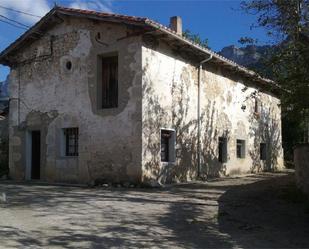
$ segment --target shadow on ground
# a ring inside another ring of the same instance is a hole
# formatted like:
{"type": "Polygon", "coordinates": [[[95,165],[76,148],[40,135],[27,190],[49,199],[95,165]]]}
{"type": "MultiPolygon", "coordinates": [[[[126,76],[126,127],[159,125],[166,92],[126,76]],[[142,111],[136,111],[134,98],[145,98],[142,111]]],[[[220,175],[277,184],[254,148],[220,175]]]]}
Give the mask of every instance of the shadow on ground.
{"type": "Polygon", "coordinates": [[[125,248],[148,247],[171,248],[231,248],[240,247],[244,248],[269,247],[275,248],[284,247],[309,247],[308,237],[309,231],[308,215],[304,212],[304,203],[293,203],[281,198],[286,188],[290,187],[292,176],[283,174],[262,175],[214,181],[206,184],[202,183],[180,185],[161,190],[141,189],[96,189],[16,184],[0,184],[0,192],[7,193],[8,203],[0,203],[0,228],[1,246],[15,248],[35,246],[45,248],[125,248]]]}
{"type": "Polygon", "coordinates": [[[219,204],[218,219],[220,232],[229,234],[232,240],[239,246],[243,248],[309,248],[309,220],[308,203],[304,197],[298,198],[302,195],[296,187],[293,174],[279,176],[261,175],[261,180],[245,185],[234,186],[226,191],[218,200],[219,204]]]}

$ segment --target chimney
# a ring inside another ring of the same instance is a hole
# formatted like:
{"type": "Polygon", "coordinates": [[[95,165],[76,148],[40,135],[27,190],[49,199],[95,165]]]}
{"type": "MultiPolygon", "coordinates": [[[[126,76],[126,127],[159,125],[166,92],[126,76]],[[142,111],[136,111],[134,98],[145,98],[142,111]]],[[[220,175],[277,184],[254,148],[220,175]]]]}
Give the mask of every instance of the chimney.
{"type": "Polygon", "coordinates": [[[177,16],[174,16],[170,18],[170,29],[171,29],[177,33],[178,35],[182,35],[182,21],[181,17],[177,16]]]}

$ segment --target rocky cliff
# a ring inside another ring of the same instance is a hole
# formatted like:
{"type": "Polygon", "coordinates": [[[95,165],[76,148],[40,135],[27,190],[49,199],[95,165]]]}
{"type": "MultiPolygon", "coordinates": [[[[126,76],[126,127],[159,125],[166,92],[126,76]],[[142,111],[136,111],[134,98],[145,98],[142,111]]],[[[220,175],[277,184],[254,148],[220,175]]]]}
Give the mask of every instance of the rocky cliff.
{"type": "Polygon", "coordinates": [[[250,68],[254,68],[259,67],[263,59],[267,58],[269,56],[270,52],[274,47],[269,45],[258,46],[254,45],[250,45],[243,47],[237,47],[233,45],[225,47],[218,53],[221,55],[239,64],[250,68]]]}

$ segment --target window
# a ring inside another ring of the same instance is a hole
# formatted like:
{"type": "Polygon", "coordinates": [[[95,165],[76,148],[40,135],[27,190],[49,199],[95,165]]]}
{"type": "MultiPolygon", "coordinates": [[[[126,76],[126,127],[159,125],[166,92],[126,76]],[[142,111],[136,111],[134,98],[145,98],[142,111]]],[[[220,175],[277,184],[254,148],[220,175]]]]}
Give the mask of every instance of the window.
{"type": "Polygon", "coordinates": [[[102,74],[100,78],[101,78],[101,89],[102,97],[101,95],[102,101],[102,108],[114,108],[118,107],[118,56],[114,56],[110,57],[103,57],[101,58],[102,74]]]}
{"type": "Polygon", "coordinates": [[[267,151],[266,148],[266,143],[260,143],[260,160],[266,160],[267,151]]]}
{"type": "Polygon", "coordinates": [[[254,112],[255,114],[259,114],[260,112],[260,100],[256,97],[255,96],[255,101],[254,112]]]}
{"type": "Polygon", "coordinates": [[[237,139],[236,144],[236,148],[237,158],[245,158],[245,140],[243,140],[237,139]]]}
{"type": "Polygon", "coordinates": [[[228,162],[227,161],[227,138],[225,137],[219,137],[218,151],[219,153],[218,158],[219,162],[224,163],[228,162]]]}
{"type": "Polygon", "coordinates": [[[171,130],[166,130],[162,129],[161,132],[161,161],[164,162],[171,162],[175,161],[175,131],[171,130]]]}
{"type": "Polygon", "coordinates": [[[66,128],[62,130],[64,131],[65,148],[65,156],[78,156],[78,137],[79,133],[78,128],[66,128]]]}

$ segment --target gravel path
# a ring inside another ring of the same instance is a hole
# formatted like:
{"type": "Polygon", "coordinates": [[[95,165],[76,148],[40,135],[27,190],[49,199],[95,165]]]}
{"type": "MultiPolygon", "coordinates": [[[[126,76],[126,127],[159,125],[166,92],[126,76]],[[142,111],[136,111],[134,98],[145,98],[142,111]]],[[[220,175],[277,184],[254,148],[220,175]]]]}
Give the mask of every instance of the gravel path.
{"type": "Polygon", "coordinates": [[[252,175],[244,177],[215,180],[207,183],[193,183],[173,186],[162,189],[147,189],[89,188],[40,185],[18,184],[11,182],[0,182],[0,248],[140,248],[148,247],[159,248],[309,248],[309,212],[303,197],[299,195],[294,186],[294,176],[290,173],[252,175]],[[7,201],[3,202],[2,193],[6,193],[7,201]]]}

